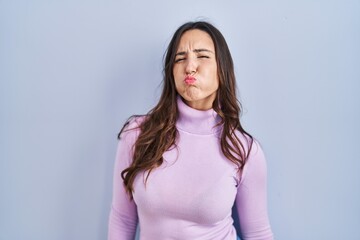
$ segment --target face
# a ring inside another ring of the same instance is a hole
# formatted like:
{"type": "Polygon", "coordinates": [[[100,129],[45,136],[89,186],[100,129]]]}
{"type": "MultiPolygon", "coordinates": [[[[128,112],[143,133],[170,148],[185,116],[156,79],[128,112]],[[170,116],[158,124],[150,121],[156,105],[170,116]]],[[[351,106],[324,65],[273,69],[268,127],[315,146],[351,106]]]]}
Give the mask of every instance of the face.
{"type": "Polygon", "coordinates": [[[200,110],[207,110],[211,108],[216,96],[216,92],[219,86],[219,82],[217,72],[217,67],[214,43],[213,42],[209,34],[203,31],[195,29],[187,31],[183,34],[180,40],[177,51],[173,71],[176,89],[179,95],[181,95],[185,101],[190,107],[200,110]]]}

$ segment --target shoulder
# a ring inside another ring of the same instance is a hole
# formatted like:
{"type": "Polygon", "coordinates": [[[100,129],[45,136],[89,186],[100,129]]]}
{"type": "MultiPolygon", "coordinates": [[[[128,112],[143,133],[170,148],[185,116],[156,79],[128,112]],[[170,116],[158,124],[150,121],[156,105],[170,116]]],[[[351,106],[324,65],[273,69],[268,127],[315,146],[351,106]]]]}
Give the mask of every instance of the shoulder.
{"type": "Polygon", "coordinates": [[[263,153],[261,145],[259,141],[253,137],[245,133],[241,133],[241,132],[237,130],[236,133],[236,135],[243,146],[245,150],[245,155],[249,154],[249,158],[252,158],[258,155],[258,154],[262,155],[263,153]],[[250,150],[250,154],[249,152],[250,150]]]}
{"type": "Polygon", "coordinates": [[[146,115],[133,115],[127,120],[124,126],[124,131],[130,131],[137,128],[141,127],[142,123],[145,121],[146,115]]]}
{"type": "Polygon", "coordinates": [[[249,161],[251,164],[251,160],[254,161],[255,161],[254,159],[258,160],[259,161],[263,161],[265,164],[265,156],[261,145],[259,141],[255,139],[254,139],[252,144],[249,156],[249,161]]]}
{"type": "Polygon", "coordinates": [[[243,133],[238,130],[236,130],[235,133],[237,137],[243,146],[245,151],[245,154],[248,154],[248,152],[254,143],[255,140],[249,135],[245,133],[243,133]]]}
{"type": "Polygon", "coordinates": [[[128,118],[128,119],[123,126],[118,135],[118,139],[121,140],[127,141],[127,142],[131,141],[135,141],[135,140],[138,136],[140,133],[140,129],[142,124],[145,120],[146,119],[146,115],[135,115],[128,118]]]}

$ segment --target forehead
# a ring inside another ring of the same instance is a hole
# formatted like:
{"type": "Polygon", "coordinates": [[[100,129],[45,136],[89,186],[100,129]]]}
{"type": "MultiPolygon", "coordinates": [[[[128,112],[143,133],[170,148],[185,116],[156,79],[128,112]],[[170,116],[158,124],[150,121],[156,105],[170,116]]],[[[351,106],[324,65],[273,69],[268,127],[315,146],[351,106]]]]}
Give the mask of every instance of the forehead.
{"type": "Polygon", "coordinates": [[[180,51],[185,51],[194,49],[203,48],[210,50],[214,52],[215,49],[213,41],[208,33],[205,32],[201,30],[195,29],[193,30],[189,30],[187,31],[181,36],[179,44],[177,50],[180,51]]]}

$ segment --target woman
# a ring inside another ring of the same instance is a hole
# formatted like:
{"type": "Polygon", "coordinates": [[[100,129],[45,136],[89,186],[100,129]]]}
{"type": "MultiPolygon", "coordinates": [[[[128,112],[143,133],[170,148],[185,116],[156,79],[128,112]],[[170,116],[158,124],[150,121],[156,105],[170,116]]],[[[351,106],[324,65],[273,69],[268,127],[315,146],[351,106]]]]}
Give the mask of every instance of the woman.
{"type": "Polygon", "coordinates": [[[266,194],[266,165],[263,153],[258,143],[242,128],[239,119],[241,109],[236,97],[236,83],[231,55],[222,34],[213,26],[206,22],[190,22],[181,26],[175,33],[167,49],[164,66],[163,92],[157,105],[146,116],[136,116],[130,119],[119,133],[119,141],[115,165],[113,199],[109,225],[109,240],[134,240],[137,224],[139,220],[140,240],[164,240],[173,239],[190,240],[195,239],[236,240],[237,236],[231,213],[234,204],[238,212],[242,239],[273,239],[267,213],[266,194]]]}

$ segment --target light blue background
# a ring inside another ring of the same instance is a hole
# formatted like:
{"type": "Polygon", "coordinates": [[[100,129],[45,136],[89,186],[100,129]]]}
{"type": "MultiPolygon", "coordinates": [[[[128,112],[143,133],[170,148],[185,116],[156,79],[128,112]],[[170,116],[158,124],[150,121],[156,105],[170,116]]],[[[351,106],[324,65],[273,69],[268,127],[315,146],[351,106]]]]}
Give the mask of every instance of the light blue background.
{"type": "Polygon", "coordinates": [[[243,117],[243,125],[262,142],[268,161],[268,197],[270,220],[277,240],[360,240],[360,2],[355,0],[321,1],[300,0],[296,1],[275,0],[229,1],[84,1],[36,1],[0,0],[0,230],[0,240],[99,240],[106,239],[108,215],[111,201],[112,175],[116,144],[116,135],[127,117],[134,113],[146,113],[157,101],[160,90],[162,56],[173,32],[183,22],[201,17],[213,23],[221,30],[227,40],[235,62],[238,84],[245,110],[243,117]]]}

